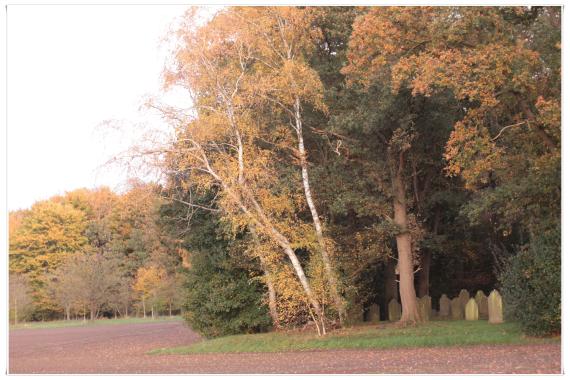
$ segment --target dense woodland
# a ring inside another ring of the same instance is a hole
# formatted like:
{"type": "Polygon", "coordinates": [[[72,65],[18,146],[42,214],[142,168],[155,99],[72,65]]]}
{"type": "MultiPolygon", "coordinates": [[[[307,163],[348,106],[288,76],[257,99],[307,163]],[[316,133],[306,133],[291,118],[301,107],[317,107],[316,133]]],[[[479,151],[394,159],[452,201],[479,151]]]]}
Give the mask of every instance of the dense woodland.
{"type": "Polygon", "coordinates": [[[529,334],[547,334],[560,332],[561,92],[560,7],[229,7],[214,14],[191,8],[171,37],[175,47],[164,71],[164,86],[186,88],[194,108],[182,111],[157,102],[150,105],[161,111],[175,131],[173,141],[136,148],[130,162],[159,166],[165,179],[155,184],[132,183],[129,191],[118,195],[106,189],[76,190],[10,214],[11,320],[140,315],[181,311],[192,328],[209,337],[235,333],[309,327],[320,334],[362,321],[370,305],[379,304],[382,320],[387,318],[387,303],[394,298],[402,303],[402,325],[419,322],[416,298],[428,294],[436,301],[443,293],[454,297],[463,287],[469,291],[499,289],[503,295],[508,319],[519,321],[529,334]]]}

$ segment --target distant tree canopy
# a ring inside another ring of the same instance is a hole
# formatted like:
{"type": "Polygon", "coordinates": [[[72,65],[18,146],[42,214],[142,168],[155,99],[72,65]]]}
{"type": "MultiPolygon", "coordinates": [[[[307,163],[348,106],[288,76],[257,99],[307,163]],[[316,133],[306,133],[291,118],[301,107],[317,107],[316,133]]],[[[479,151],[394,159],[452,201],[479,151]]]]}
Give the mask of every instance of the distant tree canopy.
{"type": "Polygon", "coordinates": [[[123,194],[116,194],[107,188],[79,189],[35,204],[28,210],[18,211],[10,214],[11,219],[18,221],[10,227],[10,277],[14,279],[15,297],[11,303],[13,321],[17,322],[16,311],[20,320],[51,319],[63,314],[68,320],[73,316],[94,319],[103,315],[112,316],[128,316],[130,311],[143,312],[143,299],[137,293],[137,273],[148,266],[162,272],[160,287],[152,290],[152,315],[159,310],[171,312],[174,303],[175,310],[180,310],[181,302],[177,293],[182,292],[178,272],[182,271],[181,259],[176,242],[161,233],[159,210],[163,202],[157,185],[132,182],[129,190],[123,194]]]}

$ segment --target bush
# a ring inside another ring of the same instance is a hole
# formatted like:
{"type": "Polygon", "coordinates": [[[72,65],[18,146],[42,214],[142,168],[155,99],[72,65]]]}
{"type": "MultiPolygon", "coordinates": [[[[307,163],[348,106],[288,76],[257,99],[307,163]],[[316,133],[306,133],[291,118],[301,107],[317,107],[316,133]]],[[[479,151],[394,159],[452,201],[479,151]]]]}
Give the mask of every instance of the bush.
{"type": "Polygon", "coordinates": [[[504,270],[500,277],[505,308],[506,317],[520,323],[524,331],[530,335],[547,335],[560,333],[561,325],[561,260],[560,227],[553,229],[530,241],[528,247],[523,248],[514,256],[507,260],[504,270]]]}
{"type": "Polygon", "coordinates": [[[194,330],[209,338],[226,335],[266,331],[271,324],[267,306],[263,302],[263,287],[257,282],[251,280],[246,270],[230,265],[231,259],[227,253],[195,253],[191,260],[192,266],[188,274],[187,289],[184,318],[194,330]]]}

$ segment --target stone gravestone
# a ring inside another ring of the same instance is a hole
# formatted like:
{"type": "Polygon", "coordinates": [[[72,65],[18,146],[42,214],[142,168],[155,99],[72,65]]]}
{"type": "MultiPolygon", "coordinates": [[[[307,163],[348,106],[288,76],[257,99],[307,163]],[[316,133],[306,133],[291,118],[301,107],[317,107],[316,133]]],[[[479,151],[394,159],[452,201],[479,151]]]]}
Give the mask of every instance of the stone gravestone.
{"type": "Polygon", "coordinates": [[[499,292],[494,289],[490,294],[488,298],[488,307],[489,323],[497,324],[503,322],[503,311],[502,298],[499,292]]]}
{"type": "Polygon", "coordinates": [[[478,305],[474,298],[470,298],[465,307],[465,319],[469,321],[474,321],[479,319],[478,305]]]}
{"type": "Polygon", "coordinates": [[[452,299],[450,303],[451,307],[451,316],[453,320],[460,320],[464,319],[464,308],[462,307],[460,299],[456,297],[452,299]]]}
{"type": "Polygon", "coordinates": [[[479,314],[480,319],[487,319],[488,317],[488,303],[487,298],[484,293],[484,292],[480,290],[476,292],[475,300],[477,303],[479,314]]]}
{"type": "Polygon", "coordinates": [[[464,308],[465,308],[466,305],[470,298],[469,292],[465,289],[462,289],[459,294],[458,297],[461,303],[461,307],[464,308]]]}
{"type": "Polygon", "coordinates": [[[439,316],[443,318],[447,318],[450,316],[451,310],[451,306],[450,301],[446,294],[444,294],[440,297],[439,304],[439,316]]]}
{"type": "Polygon", "coordinates": [[[402,310],[401,306],[396,299],[392,299],[389,303],[388,308],[389,317],[389,321],[394,322],[399,321],[401,317],[401,314],[402,310]]]}
{"type": "Polygon", "coordinates": [[[428,295],[424,295],[419,301],[419,306],[418,311],[420,315],[422,321],[428,321],[430,320],[431,312],[431,299],[428,295]]]}
{"type": "Polygon", "coordinates": [[[367,316],[367,321],[372,322],[379,322],[380,320],[380,310],[379,305],[375,304],[372,304],[369,308],[367,316]]]}

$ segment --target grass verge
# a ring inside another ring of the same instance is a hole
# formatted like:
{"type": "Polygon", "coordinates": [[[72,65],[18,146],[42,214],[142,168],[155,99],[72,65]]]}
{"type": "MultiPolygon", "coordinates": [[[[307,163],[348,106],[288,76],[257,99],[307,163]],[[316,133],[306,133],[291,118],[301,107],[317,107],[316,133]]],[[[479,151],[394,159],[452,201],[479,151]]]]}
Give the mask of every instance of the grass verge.
{"type": "Polygon", "coordinates": [[[154,319],[150,318],[129,318],[107,319],[98,319],[92,322],[88,320],[87,321],[79,320],[69,320],[71,321],[62,320],[43,322],[32,322],[20,323],[17,325],[10,325],[10,330],[29,329],[57,328],[70,327],[84,327],[104,325],[134,324],[141,323],[147,323],[171,321],[182,321],[182,317],[177,316],[171,317],[158,317],[154,319]]]}
{"type": "Polygon", "coordinates": [[[249,352],[270,352],[338,349],[375,349],[405,347],[419,347],[454,346],[484,344],[524,344],[553,343],[560,342],[560,338],[532,338],[524,336],[519,327],[513,323],[506,323],[493,326],[486,321],[434,321],[403,329],[392,323],[384,323],[373,325],[366,325],[334,331],[323,337],[319,337],[310,332],[276,332],[260,334],[238,335],[228,336],[199,342],[189,346],[155,349],[148,354],[180,354],[203,353],[249,352]]]}

